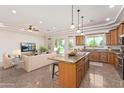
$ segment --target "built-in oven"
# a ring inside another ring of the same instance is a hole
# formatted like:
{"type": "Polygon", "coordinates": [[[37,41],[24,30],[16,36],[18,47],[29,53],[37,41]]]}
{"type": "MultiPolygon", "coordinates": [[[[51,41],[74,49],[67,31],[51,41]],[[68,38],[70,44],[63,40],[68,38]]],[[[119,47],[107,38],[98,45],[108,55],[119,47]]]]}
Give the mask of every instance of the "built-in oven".
{"type": "Polygon", "coordinates": [[[123,62],[124,64],[123,60],[124,62],[124,58],[119,56],[118,57],[118,65],[117,70],[121,78],[124,80],[124,71],[123,73],[124,69],[123,66],[124,66],[123,62]]]}
{"type": "Polygon", "coordinates": [[[119,38],[119,43],[120,45],[124,45],[124,35],[121,35],[119,38]]]}

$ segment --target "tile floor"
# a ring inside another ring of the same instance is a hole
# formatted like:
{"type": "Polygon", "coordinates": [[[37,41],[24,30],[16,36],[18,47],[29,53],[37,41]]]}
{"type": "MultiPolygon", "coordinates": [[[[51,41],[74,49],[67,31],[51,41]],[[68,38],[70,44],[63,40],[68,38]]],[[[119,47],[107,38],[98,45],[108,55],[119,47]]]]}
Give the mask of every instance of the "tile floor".
{"type": "MultiPolygon", "coordinates": [[[[56,76],[54,79],[54,81],[51,77],[52,70],[52,66],[50,65],[28,73],[23,70],[24,69],[18,68],[12,68],[7,70],[3,70],[0,66],[0,87],[3,88],[35,88],[60,88],[59,84],[58,86],[58,80],[56,76]]],[[[124,81],[120,79],[120,78],[117,72],[113,66],[108,64],[94,62],[90,62],[90,66],[89,70],[85,76],[81,83],[80,88],[120,88],[124,87],[124,81]]]]}

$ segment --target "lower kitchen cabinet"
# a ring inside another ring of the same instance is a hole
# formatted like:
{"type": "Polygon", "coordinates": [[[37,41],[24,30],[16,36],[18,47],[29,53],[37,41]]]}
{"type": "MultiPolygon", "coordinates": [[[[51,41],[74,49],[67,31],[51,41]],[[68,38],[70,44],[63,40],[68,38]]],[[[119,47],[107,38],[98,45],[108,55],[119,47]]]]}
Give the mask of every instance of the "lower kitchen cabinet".
{"type": "Polygon", "coordinates": [[[93,52],[89,55],[89,59],[90,61],[101,62],[107,62],[108,60],[108,56],[107,52],[93,52]]]}
{"type": "Polygon", "coordinates": [[[99,61],[99,52],[92,52],[89,56],[89,60],[92,61],[99,61]]]}
{"type": "Polygon", "coordinates": [[[87,56],[85,59],[84,66],[85,64],[85,74],[86,72],[89,68],[89,60],[87,56]]]}
{"type": "Polygon", "coordinates": [[[116,69],[118,69],[119,61],[116,54],[115,56],[114,54],[114,60],[115,58],[114,63],[114,65],[116,69]]]}
{"type": "Polygon", "coordinates": [[[106,52],[100,52],[99,54],[100,56],[99,61],[102,62],[108,62],[108,53],[106,52]]]}
{"type": "Polygon", "coordinates": [[[90,61],[101,62],[112,64],[117,68],[118,64],[118,59],[116,54],[112,52],[93,52],[89,55],[89,59],[90,61]]]}
{"type": "Polygon", "coordinates": [[[76,86],[79,86],[81,82],[84,77],[86,72],[88,69],[86,66],[88,65],[86,65],[88,61],[86,63],[85,58],[84,58],[82,59],[77,63],[76,64],[77,72],[76,70],[77,74],[76,72],[77,76],[76,74],[77,78],[76,80],[77,80],[76,86]]]}
{"type": "Polygon", "coordinates": [[[108,63],[110,64],[114,64],[115,59],[114,58],[114,53],[110,52],[108,52],[108,63]]]}

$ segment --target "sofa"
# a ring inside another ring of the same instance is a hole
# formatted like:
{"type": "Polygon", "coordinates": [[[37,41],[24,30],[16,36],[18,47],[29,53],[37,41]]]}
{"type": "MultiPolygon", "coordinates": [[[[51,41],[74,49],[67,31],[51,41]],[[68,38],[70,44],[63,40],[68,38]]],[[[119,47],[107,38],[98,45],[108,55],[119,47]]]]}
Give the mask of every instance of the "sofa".
{"type": "Polygon", "coordinates": [[[43,54],[34,56],[30,56],[24,55],[22,57],[24,62],[23,63],[23,69],[28,72],[29,72],[42,67],[53,63],[56,61],[51,60],[47,59],[49,58],[56,55],[57,54],[52,53],[50,54],[43,54]]]}

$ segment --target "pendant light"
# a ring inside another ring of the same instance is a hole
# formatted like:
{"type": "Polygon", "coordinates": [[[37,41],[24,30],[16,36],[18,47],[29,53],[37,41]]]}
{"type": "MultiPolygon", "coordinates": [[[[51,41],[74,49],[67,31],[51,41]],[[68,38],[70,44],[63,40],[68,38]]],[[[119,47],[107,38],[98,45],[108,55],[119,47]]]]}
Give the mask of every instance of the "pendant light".
{"type": "Polygon", "coordinates": [[[72,23],[70,27],[72,29],[76,28],[75,27],[73,21],[73,4],[72,6],[72,23]]]}
{"type": "Polygon", "coordinates": [[[78,26],[77,33],[81,33],[79,26],[79,16],[80,10],[79,9],[77,10],[78,14],[78,26]]]}
{"type": "Polygon", "coordinates": [[[85,17],[81,16],[82,22],[82,28],[81,35],[84,35],[83,28],[83,18],[85,17]]]}

